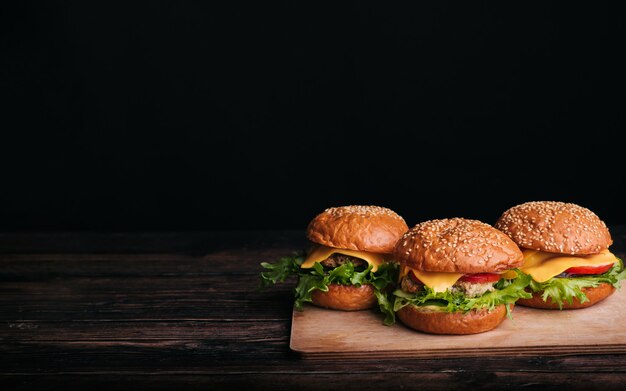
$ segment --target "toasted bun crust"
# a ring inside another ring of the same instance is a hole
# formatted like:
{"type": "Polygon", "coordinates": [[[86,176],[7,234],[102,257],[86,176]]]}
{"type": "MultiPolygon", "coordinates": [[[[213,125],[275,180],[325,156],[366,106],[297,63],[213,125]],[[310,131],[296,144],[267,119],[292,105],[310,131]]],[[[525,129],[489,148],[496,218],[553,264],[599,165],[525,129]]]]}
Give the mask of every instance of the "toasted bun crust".
{"type": "Polygon", "coordinates": [[[404,265],[423,271],[468,273],[497,272],[521,266],[523,262],[523,254],[516,244],[506,235],[487,224],[479,221],[461,218],[449,218],[451,219],[432,220],[420,223],[404,234],[395,247],[393,254],[395,260],[404,265]]]}
{"type": "MultiPolygon", "coordinates": [[[[400,309],[397,313],[398,318],[407,326],[413,329],[427,333],[440,334],[475,334],[491,330],[497,327],[506,318],[506,309],[504,304],[500,304],[489,313],[488,309],[472,310],[467,313],[459,312],[450,313],[441,311],[435,311],[421,308],[416,306],[408,305],[400,309]]],[[[513,309],[512,303],[509,309],[513,309]]]]}
{"type": "Polygon", "coordinates": [[[312,303],[318,306],[331,309],[349,311],[361,310],[373,308],[377,303],[377,299],[374,293],[374,288],[369,284],[365,284],[358,286],[351,285],[329,284],[327,293],[316,289],[312,293],[312,303]]]}
{"type": "Polygon", "coordinates": [[[318,215],[309,223],[306,234],[308,239],[313,242],[327,246],[337,248],[378,253],[391,253],[396,242],[408,228],[404,219],[390,209],[377,206],[359,206],[354,205],[329,208],[318,215]]]}
{"type": "Polygon", "coordinates": [[[513,207],[503,213],[494,226],[509,235],[520,247],[548,252],[572,254],[576,255],[595,254],[609,247],[613,242],[607,226],[598,216],[588,209],[572,203],[568,203],[552,201],[535,201],[521,204],[513,207]]]}
{"type": "MultiPolygon", "coordinates": [[[[603,283],[595,287],[582,288],[582,290],[589,300],[583,303],[575,297],[572,302],[571,306],[566,300],[563,304],[563,309],[576,309],[590,307],[610,296],[615,292],[615,288],[611,284],[603,283]]],[[[533,297],[529,299],[518,299],[516,303],[523,306],[536,308],[549,309],[559,309],[558,304],[554,302],[549,298],[544,302],[541,296],[541,292],[533,293],[533,297]]]]}

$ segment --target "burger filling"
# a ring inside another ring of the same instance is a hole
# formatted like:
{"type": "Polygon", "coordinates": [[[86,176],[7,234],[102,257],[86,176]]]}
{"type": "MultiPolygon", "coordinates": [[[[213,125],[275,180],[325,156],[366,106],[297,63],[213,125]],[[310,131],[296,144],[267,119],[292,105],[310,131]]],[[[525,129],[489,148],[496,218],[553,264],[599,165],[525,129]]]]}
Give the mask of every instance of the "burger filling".
{"type": "Polygon", "coordinates": [[[395,317],[395,312],[406,306],[412,306],[448,312],[468,312],[475,309],[485,309],[492,310],[498,306],[505,304],[507,312],[510,316],[509,304],[513,304],[520,298],[529,298],[533,295],[525,290],[531,280],[530,276],[515,270],[512,274],[502,275],[491,273],[481,273],[473,275],[466,275],[456,281],[446,289],[434,289],[420,281],[412,272],[400,279],[398,288],[392,294],[387,307],[381,306],[381,310],[388,316],[395,317]],[[495,277],[496,281],[491,278],[485,278],[485,274],[495,277]]]}
{"type": "Polygon", "coordinates": [[[343,265],[347,263],[352,263],[355,269],[362,269],[367,268],[368,264],[365,260],[355,257],[338,253],[334,253],[326,259],[320,262],[323,267],[330,268],[335,268],[339,266],[343,265]]]}
{"type": "Polygon", "coordinates": [[[398,267],[396,263],[386,262],[378,266],[376,271],[372,271],[374,265],[361,258],[337,253],[333,253],[325,259],[312,264],[312,267],[301,267],[306,259],[306,254],[297,254],[292,257],[284,257],[273,263],[264,262],[260,264],[267,270],[261,273],[261,288],[283,281],[289,277],[296,276],[298,280],[295,290],[295,310],[302,310],[305,302],[312,302],[312,292],[316,290],[327,292],[331,284],[360,286],[366,284],[372,285],[380,306],[388,305],[387,293],[393,289],[398,278],[398,267]]]}
{"type": "Polygon", "coordinates": [[[538,282],[531,278],[528,288],[528,292],[540,293],[545,302],[549,297],[553,303],[557,303],[560,309],[563,307],[563,303],[573,304],[574,297],[583,303],[589,300],[582,289],[596,287],[604,283],[608,283],[619,289],[621,280],[626,279],[626,271],[621,260],[616,257],[618,262],[614,263],[611,268],[603,273],[595,274],[585,274],[571,273],[567,271],[553,277],[543,282],[538,282]]]}
{"type": "MultiPolygon", "coordinates": [[[[476,283],[458,280],[453,286],[449,288],[450,292],[454,294],[461,294],[470,298],[480,297],[485,293],[495,290],[495,282],[476,283]]],[[[424,284],[416,280],[411,274],[408,274],[402,278],[400,285],[402,290],[409,293],[415,293],[424,290],[424,284]]]]}
{"type": "Polygon", "coordinates": [[[459,293],[471,298],[479,297],[488,292],[495,290],[494,283],[490,282],[482,283],[475,283],[463,281],[459,281],[454,285],[450,289],[452,293],[459,293]]]}
{"type": "Polygon", "coordinates": [[[524,248],[524,264],[520,267],[520,271],[531,276],[531,281],[527,290],[541,296],[544,301],[550,300],[558,304],[559,308],[563,308],[563,303],[573,304],[574,298],[583,304],[589,300],[584,292],[585,288],[595,288],[602,284],[610,284],[619,289],[621,279],[626,278],[626,274],[622,261],[607,249],[604,249],[597,254],[583,255],[552,253],[524,248]]]}
{"type": "Polygon", "coordinates": [[[425,290],[424,289],[424,284],[406,275],[406,276],[402,278],[400,285],[401,289],[406,292],[410,293],[414,293],[425,290]]]}

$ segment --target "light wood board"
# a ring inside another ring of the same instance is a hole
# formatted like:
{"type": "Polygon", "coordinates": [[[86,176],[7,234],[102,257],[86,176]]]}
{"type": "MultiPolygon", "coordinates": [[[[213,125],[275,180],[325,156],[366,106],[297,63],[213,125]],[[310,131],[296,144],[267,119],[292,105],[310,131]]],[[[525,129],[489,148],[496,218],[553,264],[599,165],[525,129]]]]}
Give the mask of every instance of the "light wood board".
{"type": "Polygon", "coordinates": [[[384,326],[382,314],[372,311],[345,312],[329,310],[307,305],[302,312],[293,310],[290,349],[309,359],[346,358],[420,358],[511,355],[531,356],[540,355],[560,355],[626,353],[626,286],[603,301],[589,308],[574,310],[542,310],[515,306],[512,319],[507,319],[495,329],[484,333],[469,335],[434,335],[417,332],[402,325],[398,320],[394,326],[384,326]]]}

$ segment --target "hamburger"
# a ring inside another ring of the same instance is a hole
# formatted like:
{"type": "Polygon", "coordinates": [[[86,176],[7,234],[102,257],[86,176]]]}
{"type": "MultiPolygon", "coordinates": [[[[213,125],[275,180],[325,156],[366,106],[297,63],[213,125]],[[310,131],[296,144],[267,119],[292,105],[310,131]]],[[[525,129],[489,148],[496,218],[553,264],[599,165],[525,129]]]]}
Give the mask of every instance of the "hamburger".
{"type": "Polygon", "coordinates": [[[410,328],[423,332],[437,334],[472,334],[484,332],[496,328],[511,312],[515,303],[519,298],[531,296],[525,290],[529,280],[527,276],[506,273],[521,265],[523,260],[522,252],[510,238],[490,225],[477,220],[458,218],[425,221],[416,225],[403,235],[394,248],[393,256],[398,261],[400,269],[397,289],[393,293],[393,308],[387,308],[388,312],[392,310],[400,321],[410,328]]]}
{"type": "Polygon", "coordinates": [[[532,277],[528,289],[532,294],[531,298],[519,299],[518,304],[530,307],[549,309],[574,309],[592,306],[613,294],[620,281],[626,276],[622,261],[609,251],[609,246],[613,243],[609,230],[603,221],[592,211],[576,204],[552,201],[533,201],[514,206],[504,212],[494,226],[509,236],[523,251],[524,263],[519,269],[532,277]]]}
{"type": "Polygon", "coordinates": [[[265,262],[261,264],[266,270],[261,275],[262,287],[283,281],[290,276],[297,276],[298,281],[295,290],[295,308],[302,311],[304,303],[309,302],[314,305],[330,309],[348,311],[364,310],[374,308],[377,303],[384,304],[387,299],[386,292],[395,283],[398,267],[392,260],[391,254],[397,241],[409,229],[403,218],[390,209],[378,206],[352,205],[328,208],[311,220],[306,230],[306,236],[312,247],[303,255],[292,257],[285,257],[273,264],[265,262]]]}

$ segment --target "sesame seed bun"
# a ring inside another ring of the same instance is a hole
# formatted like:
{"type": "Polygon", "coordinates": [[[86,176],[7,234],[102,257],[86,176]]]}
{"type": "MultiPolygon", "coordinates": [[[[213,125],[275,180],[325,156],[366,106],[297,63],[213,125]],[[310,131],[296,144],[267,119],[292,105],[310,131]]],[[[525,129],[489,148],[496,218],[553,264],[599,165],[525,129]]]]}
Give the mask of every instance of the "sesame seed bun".
{"type": "MultiPolygon", "coordinates": [[[[506,309],[503,303],[490,311],[486,309],[472,310],[466,313],[462,312],[449,313],[444,311],[431,310],[426,307],[421,307],[410,305],[405,306],[398,311],[397,315],[404,325],[419,331],[435,334],[473,334],[485,332],[493,329],[502,323],[506,316],[506,309]]],[[[513,304],[508,307],[512,310],[513,304]]]]}
{"type": "MultiPolygon", "coordinates": [[[[592,306],[610,296],[615,292],[615,288],[611,284],[603,283],[595,287],[582,288],[582,292],[587,296],[588,300],[583,303],[578,299],[574,297],[571,305],[566,301],[563,302],[562,309],[578,309],[592,306]]],[[[533,293],[533,297],[529,299],[518,299],[517,304],[529,307],[545,309],[559,309],[558,303],[552,301],[550,297],[548,297],[545,302],[542,297],[542,292],[533,293]]]]}
{"type": "Polygon", "coordinates": [[[353,205],[329,208],[318,215],[309,223],[306,233],[308,240],[329,247],[378,253],[391,253],[397,241],[408,228],[404,219],[390,209],[377,206],[370,206],[353,205]]]}
{"type": "Polygon", "coordinates": [[[588,209],[576,204],[552,201],[535,201],[521,204],[513,207],[503,213],[494,226],[510,236],[520,247],[548,252],[581,255],[596,254],[610,246],[613,242],[607,226],[597,215],[588,209]]]}
{"type": "Polygon", "coordinates": [[[433,272],[482,273],[488,272],[493,273],[521,266],[523,262],[523,254],[515,243],[506,235],[488,224],[475,220],[460,218],[430,220],[416,225],[403,235],[396,245],[393,254],[394,258],[401,264],[419,270],[433,272]]]}
{"type": "Polygon", "coordinates": [[[329,284],[327,293],[316,289],[312,293],[312,303],[321,307],[338,310],[349,311],[364,310],[376,307],[377,301],[373,287],[369,284],[365,284],[358,286],[351,285],[329,284]]]}

